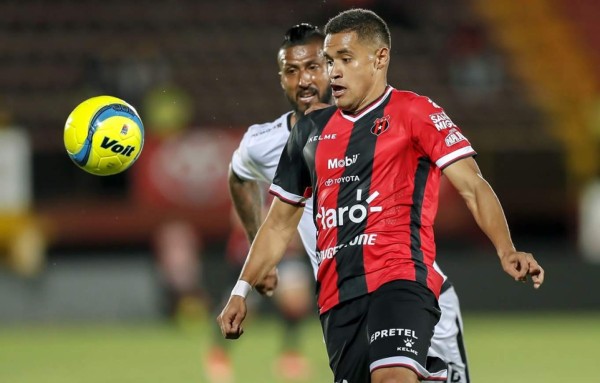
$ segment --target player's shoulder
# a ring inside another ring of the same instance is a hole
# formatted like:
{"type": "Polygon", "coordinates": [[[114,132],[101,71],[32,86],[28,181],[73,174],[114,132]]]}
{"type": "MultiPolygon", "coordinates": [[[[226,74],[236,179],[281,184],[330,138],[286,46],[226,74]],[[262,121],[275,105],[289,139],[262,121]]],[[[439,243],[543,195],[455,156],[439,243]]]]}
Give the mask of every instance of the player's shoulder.
{"type": "Polygon", "coordinates": [[[249,126],[241,143],[247,146],[255,146],[264,144],[266,142],[271,142],[277,137],[287,138],[289,134],[289,119],[291,112],[286,112],[275,120],[270,122],[260,123],[249,126]]]}
{"type": "Polygon", "coordinates": [[[413,127],[413,131],[422,130],[430,131],[425,127],[435,127],[435,131],[441,131],[450,128],[458,128],[446,113],[443,108],[430,98],[410,91],[398,91],[398,97],[403,98],[405,102],[402,103],[406,109],[402,111],[409,125],[413,127]]]}
{"type": "Polygon", "coordinates": [[[282,130],[289,131],[289,120],[291,112],[287,112],[275,119],[274,121],[254,124],[249,126],[247,130],[246,135],[253,137],[259,137],[267,135],[282,130]]]}
{"type": "Polygon", "coordinates": [[[306,126],[307,125],[322,125],[326,124],[329,120],[335,113],[339,109],[334,105],[332,105],[327,107],[319,109],[314,110],[300,118],[297,124],[300,126],[302,125],[306,126]]]}
{"type": "Polygon", "coordinates": [[[291,133],[292,137],[292,140],[298,143],[303,143],[307,141],[309,137],[322,130],[336,112],[338,110],[336,106],[332,105],[324,108],[314,110],[303,116],[298,120],[291,133]]]}
{"type": "Polygon", "coordinates": [[[412,91],[394,89],[392,93],[392,101],[397,106],[413,113],[426,112],[434,113],[443,111],[443,108],[440,106],[430,98],[412,91]]]}

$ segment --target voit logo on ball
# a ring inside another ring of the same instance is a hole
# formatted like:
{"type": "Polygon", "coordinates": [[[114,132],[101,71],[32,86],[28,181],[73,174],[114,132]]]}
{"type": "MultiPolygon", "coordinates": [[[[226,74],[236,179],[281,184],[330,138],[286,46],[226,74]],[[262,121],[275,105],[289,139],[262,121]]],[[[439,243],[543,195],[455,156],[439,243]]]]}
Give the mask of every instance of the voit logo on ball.
{"type": "Polygon", "coordinates": [[[107,136],[104,136],[100,146],[103,149],[110,149],[113,153],[120,154],[125,156],[130,157],[136,148],[131,145],[124,146],[118,143],[119,141],[115,139],[111,139],[107,136]]]}

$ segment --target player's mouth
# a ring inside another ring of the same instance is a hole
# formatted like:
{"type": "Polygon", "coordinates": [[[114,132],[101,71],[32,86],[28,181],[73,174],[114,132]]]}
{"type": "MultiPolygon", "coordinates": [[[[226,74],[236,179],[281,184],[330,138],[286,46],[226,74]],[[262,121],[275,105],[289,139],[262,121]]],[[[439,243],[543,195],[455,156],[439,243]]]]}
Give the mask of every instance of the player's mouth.
{"type": "Polygon", "coordinates": [[[298,101],[302,103],[309,104],[316,101],[318,95],[317,92],[313,91],[305,91],[307,92],[302,92],[298,94],[298,101]]]}
{"type": "Polygon", "coordinates": [[[332,93],[332,94],[334,98],[338,98],[342,96],[345,93],[346,89],[346,88],[340,85],[333,84],[331,85],[332,93]]]}

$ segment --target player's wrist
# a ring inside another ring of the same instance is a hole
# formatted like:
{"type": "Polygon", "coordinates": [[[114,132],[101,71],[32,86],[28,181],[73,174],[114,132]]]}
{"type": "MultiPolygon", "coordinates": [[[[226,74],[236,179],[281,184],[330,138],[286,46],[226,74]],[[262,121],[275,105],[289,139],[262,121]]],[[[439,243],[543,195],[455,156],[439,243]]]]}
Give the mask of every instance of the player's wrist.
{"type": "Polygon", "coordinates": [[[500,259],[502,259],[506,256],[512,254],[516,252],[516,248],[513,246],[508,246],[508,247],[500,249],[497,250],[497,254],[500,259]]]}
{"type": "Polygon", "coordinates": [[[246,298],[249,293],[252,289],[252,285],[245,281],[240,279],[240,281],[239,279],[231,292],[231,296],[239,296],[243,298],[246,298]]]}

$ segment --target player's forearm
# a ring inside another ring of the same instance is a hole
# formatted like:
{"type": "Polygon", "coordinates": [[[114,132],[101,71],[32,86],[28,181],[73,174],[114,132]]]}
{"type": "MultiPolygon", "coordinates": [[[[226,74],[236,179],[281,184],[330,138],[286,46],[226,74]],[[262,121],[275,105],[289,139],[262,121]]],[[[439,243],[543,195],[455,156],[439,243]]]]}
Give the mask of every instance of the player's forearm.
{"type": "Polygon", "coordinates": [[[258,183],[253,181],[246,181],[242,180],[230,169],[228,178],[229,188],[235,210],[238,215],[250,242],[252,243],[262,222],[262,196],[258,183]]]}
{"type": "Polygon", "coordinates": [[[499,257],[516,250],[511,238],[507,222],[501,205],[496,195],[489,184],[481,177],[469,193],[462,193],[468,206],[478,225],[491,241],[495,247],[499,257]]]}
{"type": "Polygon", "coordinates": [[[303,211],[303,208],[287,204],[275,198],[272,205],[266,220],[260,228],[252,245],[244,266],[240,275],[240,279],[245,281],[254,286],[261,280],[266,273],[274,268],[282,258],[289,243],[295,234],[297,226],[303,211]]]}
{"type": "Polygon", "coordinates": [[[240,275],[240,279],[245,281],[254,286],[271,270],[277,265],[283,256],[293,235],[293,229],[290,233],[279,231],[264,225],[260,229],[252,245],[244,266],[240,275]]]}

